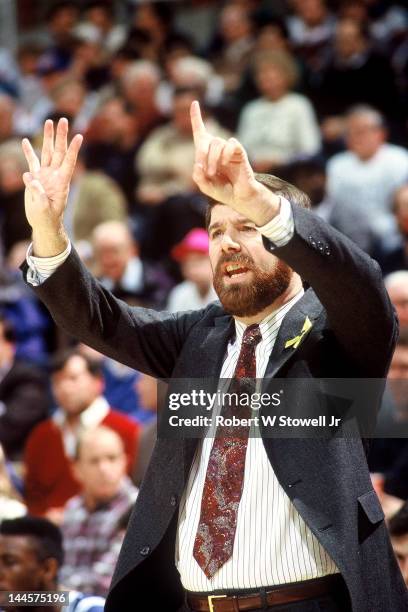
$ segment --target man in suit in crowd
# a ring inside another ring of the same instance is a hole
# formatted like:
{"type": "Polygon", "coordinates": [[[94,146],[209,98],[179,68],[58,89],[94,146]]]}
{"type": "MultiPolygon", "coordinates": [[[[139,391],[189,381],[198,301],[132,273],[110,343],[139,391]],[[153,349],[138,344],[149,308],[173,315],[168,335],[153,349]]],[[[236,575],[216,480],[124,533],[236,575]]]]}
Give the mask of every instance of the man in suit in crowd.
{"type": "MultiPolygon", "coordinates": [[[[210,200],[209,223],[210,251],[215,287],[221,301],[199,311],[175,314],[128,307],[102,288],[83,267],[63,229],[63,212],[81,136],[76,135],[67,149],[67,121],[60,120],[54,142],[52,121],[45,124],[41,163],[26,139],[22,143],[31,171],[25,174],[27,217],[33,229],[33,244],[25,266],[26,278],[53,314],[57,324],[100,351],[157,378],[170,378],[170,393],[182,378],[188,391],[191,378],[263,378],[267,389],[275,377],[292,379],[291,404],[309,408],[314,401],[305,394],[302,379],[342,377],[383,378],[387,371],[397,335],[397,324],[377,266],[364,252],[305,208],[308,200],[301,191],[275,177],[254,175],[245,151],[238,141],[211,137],[203,124],[198,103],[192,103],[191,115],[196,151],[193,179],[210,200]],[[304,292],[301,277],[312,287],[304,292]]],[[[379,501],[373,490],[361,439],[337,436],[326,439],[268,438],[264,427],[260,437],[217,438],[201,440],[159,437],[131,519],[106,604],[107,612],[134,610],[140,596],[153,609],[210,611],[263,610],[399,611],[408,609],[407,593],[391,547],[379,501]]],[[[379,400],[378,396],[372,408],[374,416],[379,400]]]]}

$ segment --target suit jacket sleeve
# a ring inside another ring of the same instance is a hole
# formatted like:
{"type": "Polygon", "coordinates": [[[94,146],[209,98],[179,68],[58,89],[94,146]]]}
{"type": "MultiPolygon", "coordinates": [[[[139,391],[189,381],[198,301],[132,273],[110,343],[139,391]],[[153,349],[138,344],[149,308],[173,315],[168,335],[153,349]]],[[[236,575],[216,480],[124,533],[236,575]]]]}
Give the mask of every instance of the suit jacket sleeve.
{"type": "Polygon", "coordinates": [[[384,286],[380,269],[377,263],[345,236],[336,230],[310,211],[296,206],[292,206],[294,221],[294,235],[285,246],[277,247],[264,237],[265,247],[292,267],[314,290],[326,310],[331,328],[344,352],[356,366],[362,377],[382,377],[386,374],[398,334],[398,322],[384,286]]]}
{"type": "MultiPolygon", "coordinates": [[[[70,335],[85,343],[100,352],[131,367],[158,378],[166,378],[170,376],[182,345],[189,331],[202,316],[202,311],[175,314],[130,306],[116,298],[93,277],[82,263],[76,252],[73,248],[68,258],[46,281],[37,287],[31,287],[49,310],[55,322],[70,335]]],[[[27,277],[28,266],[25,262],[22,267],[25,278],[27,277]]]]}

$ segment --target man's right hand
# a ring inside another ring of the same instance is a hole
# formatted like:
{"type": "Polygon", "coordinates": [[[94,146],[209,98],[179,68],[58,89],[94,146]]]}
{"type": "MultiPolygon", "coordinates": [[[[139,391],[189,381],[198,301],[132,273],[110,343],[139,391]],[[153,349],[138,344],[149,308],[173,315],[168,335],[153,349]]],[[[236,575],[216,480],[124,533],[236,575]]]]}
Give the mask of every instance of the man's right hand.
{"type": "Polygon", "coordinates": [[[51,256],[56,255],[66,247],[67,241],[63,229],[63,216],[67,201],[71,179],[75,166],[77,157],[82,141],[82,135],[76,135],[67,147],[68,119],[61,118],[58,123],[54,143],[54,128],[52,120],[47,120],[44,125],[43,143],[40,162],[28,139],[23,139],[22,147],[29,166],[29,172],[23,174],[23,179],[26,187],[25,194],[25,208],[27,219],[33,230],[34,252],[36,256],[51,256]]]}

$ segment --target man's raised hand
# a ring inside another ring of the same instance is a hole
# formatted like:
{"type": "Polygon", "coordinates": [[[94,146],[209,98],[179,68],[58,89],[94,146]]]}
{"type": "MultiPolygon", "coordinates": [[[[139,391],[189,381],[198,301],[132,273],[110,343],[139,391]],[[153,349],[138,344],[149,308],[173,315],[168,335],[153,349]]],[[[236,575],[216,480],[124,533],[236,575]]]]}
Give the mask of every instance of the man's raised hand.
{"type": "Polygon", "coordinates": [[[190,113],[195,149],[195,160],[193,174],[193,179],[203,193],[213,199],[229,206],[237,212],[254,221],[257,225],[261,225],[271,219],[277,211],[279,206],[279,199],[256,180],[245,149],[235,138],[224,139],[212,136],[207,130],[202,119],[199,103],[195,100],[191,106],[190,113]]]}
{"type": "Polygon", "coordinates": [[[23,151],[29,166],[29,172],[24,173],[23,178],[26,187],[25,194],[25,208],[28,221],[34,232],[44,236],[53,232],[58,232],[62,228],[63,216],[68,196],[70,183],[82,141],[82,135],[75,135],[68,148],[67,140],[68,132],[68,119],[62,118],[58,123],[54,140],[54,126],[52,120],[47,120],[44,125],[43,142],[40,162],[28,139],[23,139],[22,144],[23,151]]]}

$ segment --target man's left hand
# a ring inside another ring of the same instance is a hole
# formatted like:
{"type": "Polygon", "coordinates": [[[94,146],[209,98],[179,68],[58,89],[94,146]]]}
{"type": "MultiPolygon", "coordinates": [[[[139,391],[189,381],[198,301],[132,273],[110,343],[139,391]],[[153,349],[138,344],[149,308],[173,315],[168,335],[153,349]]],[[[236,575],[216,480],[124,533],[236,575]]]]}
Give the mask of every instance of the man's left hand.
{"type": "Polygon", "coordinates": [[[229,206],[236,211],[252,221],[258,226],[262,226],[274,217],[279,211],[280,201],[278,197],[256,180],[255,176],[244,147],[234,138],[224,139],[212,136],[207,130],[202,119],[199,103],[195,100],[191,106],[190,114],[195,148],[195,159],[193,175],[193,179],[203,193],[216,201],[229,206]]]}

